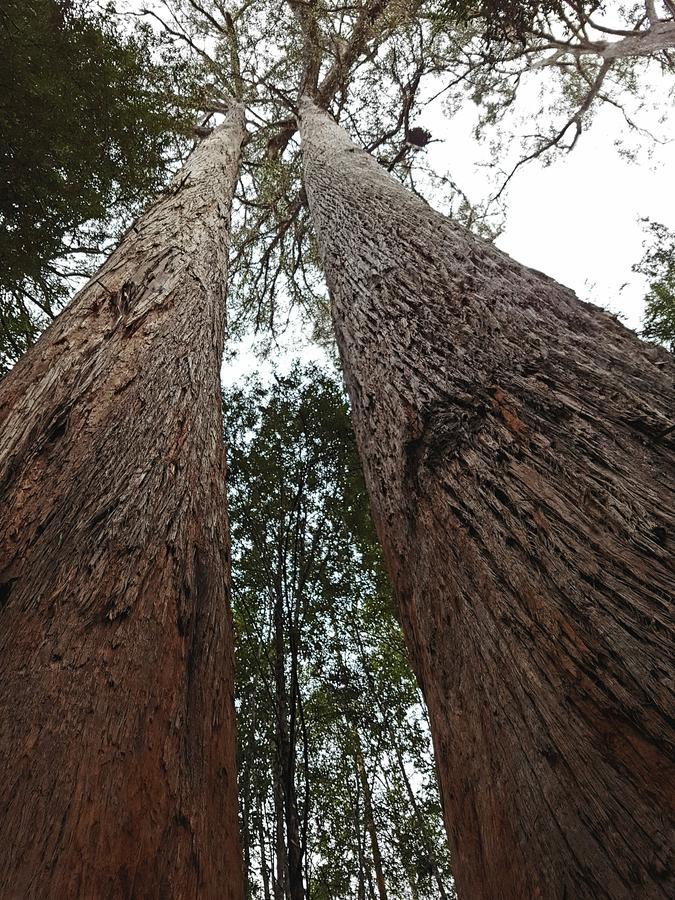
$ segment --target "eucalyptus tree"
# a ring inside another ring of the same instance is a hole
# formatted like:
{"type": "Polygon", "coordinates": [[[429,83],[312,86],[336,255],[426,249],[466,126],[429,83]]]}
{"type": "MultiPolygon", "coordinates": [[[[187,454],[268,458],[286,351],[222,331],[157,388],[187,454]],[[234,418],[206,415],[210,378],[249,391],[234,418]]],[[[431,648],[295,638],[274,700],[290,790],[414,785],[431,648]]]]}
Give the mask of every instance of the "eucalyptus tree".
{"type": "Polygon", "coordinates": [[[224,407],[229,459],[228,488],[232,528],[233,606],[237,636],[237,692],[241,820],[249,897],[338,898],[444,898],[453,896],[429,739],[414,677],[408,666],[386,579],[381,569],[345,400],[333,377],[312,367],[297,368],[265,388],[258,380],[225,396],[224,407]]]}
{"type": "Polygon", "coordinates": [[[130,218],[166,181],[167,160],[174,154],[174,144],[192,123],[167,96],[168,88],[181,78],[184,62],[165,59],[160,67],[155,59],[157,42],[145,24],[122,30],[107,13],[63,0],[6,0],[0,9],[0,227],[0,376],[27,348],[72,294],[72,279],[89,275],[101,260],[101,247],[116,236],[119,221],[128,224],[130,218]]]}
{"type": "Polygon", "coordinates": [[[527,269],[434,210],[395,181],[320,108],[307,98],[300,107],[305,183],[331,297],[333,319],[352,407],[352,416],[374,517],[414,667],[429,707],[445,815],[460,897],[667,897],[673,892],[672,849],[665,824],[672,815],[673,663],[672,566],[666,538],[673,525],[672,356],[639,340],[613,318],[540,273],[527,269]]]}
{"type": "MultiPolygon", "coordinates": [[[[665,518],[655,490],[666,485],[663,394],[653,381],[653,369],[669,365],[657,351],[642,351],[623,330],[543,277],[522,269],[410,197],[318,114],[302,117],[336,142],[309,139],[304,191],[296,133],[298,86],[332,110],[392,173],[409,184],[427,134],[414,126],[423,79],[447,70],[465,39],[446,45],[442,3],[365,0],[353,3],[168,0],[143,14],[202,65],[199,108],[212,115],[231,111],[230,96],[248,105],[250,130],[235,198],[234,307],[261,327],[277,328],[282,298],[314,308],[326,304],[306,206],[310,193],[377,524],[407,638],[431,711],[445,810],[461,882],[475,896],[503,893],[499,872],[510,896],[553,894],[565,884],[575,896],[628,896],[631,877],[655,897],[668,876],[653,824],[659,815],[666,670],[662,663],[665,518]],[[639,821],[628,824],[619,795],[639,821]]],[[[223,247],[215,233],[217,191],[224,206],[233,185],[235,146],[210,181],[180,181],[151,215],[147,242],[132,231],[111,260],[0,389],[2,524],[3,709],[9,709],[6,827],[20,836],[3,842],[5,869],[28,897],[55,890],[105,895],[115,877],[125,878],[122,857],[140,860],[126,893],[165,890],[174,865],[189,894],[222,895],[224,857],[233,872],[231,722],[212,685],[229,690],[224,582],[222,501],[208,471],[221,472],[216,403],[217,359],[222,345],[223,247]],[[75,735],[92,764],[80,766],[66,751],[66,736],[75,735]],[[44,798],[66,810],[62,833],[54,832],[44,798]],[[206,229],[185,197],[189,190],[204,198],[206,229]],[[32,759],[34,781],[46,790],[29,792],[27,778],[32,759]],[[39,854],[57,861],[49,871],[38,866],[39,854]],[[225,831],[206,828],[218,811],[225,831]],[[29,842],[26,821],[41,825],[29,842]],[[226,717],[204,713],[210,702],[226,717]],[[125,823],[112,836],[113,815],[125,823]],[[102,795],[104,818],[92,805],[102,795]]],[[[358,892],[370,891],[364,859],[374,846],[366,799],[355,745],[352,811],[358,892]]],[[[286,890],[283,836],[303,831],[301,802],[276,778],[276,889],[286,890]]]]}
{"type": "MultiPolygon", "coordinates": [[[[218,0],[156,0],[137,12],[155,25],[168,41],[200,67],[204,96],[212,98],[211,110],[217,112],[220,92],[232,92],[246,105],[250,135],[242,157],[241,178],[234,202],[231,263],[230,324],[233,337],[251,327],[264,336],[284,330],[290,315],[299,314],[314,327],[314,336],[330,342],[327,300],[312,238],[302,180],[296,119],[298,92],[301,82],[358,134],[361,142],[397,177],[411,184],[423,166],[424,148],[433,137],[419,127],[418,118],[424,99],[424,87],[441,65],[448,65],[447,31],[430,18],[427,8],[440,8],[435,0],[360,0],[351,4],[268,0],[240,0],[228,4],[218,0]]],[[[467,218],[477,215],[456,185],[447,179],[442,185],[449,209],[467,218]]]]}
{"type": "Polygon", "coordinates": [[[219,373],[223,346],[228,214],[244,132],[243,109],[233,101],[223,124],[195,150],[167,190],[132,227],[103,266],[0,384],[0,894],[4,897],[160,897],[241,898],[242,884],[237,821],[231,624],[228,607],[228,551],[219,373]]]}

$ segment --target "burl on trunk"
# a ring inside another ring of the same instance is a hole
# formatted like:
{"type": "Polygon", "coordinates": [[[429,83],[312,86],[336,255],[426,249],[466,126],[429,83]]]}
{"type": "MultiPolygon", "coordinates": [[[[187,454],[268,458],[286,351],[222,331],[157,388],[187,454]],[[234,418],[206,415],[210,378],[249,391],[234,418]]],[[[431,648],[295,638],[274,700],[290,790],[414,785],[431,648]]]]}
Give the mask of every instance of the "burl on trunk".
{"type": "Polygon", "coordinates": [[[225,280],[230,206],[244,131],[243,109],[235,105],[224,122],[193,154],[165,193],[128,232],[112,256],[0,385],[0,891],[2,898],[241,898],[242,884],[237,825],[231,623],[228,605],[229,567],[219,373],[224,337],[225,280]]]}
{"type": "Polygon", "coordinates": [[[332,312],[373,512],[413,662],[429,707],[446,821],[460,896],[470,900],[665,898],[672,895],[673,723],[672,608],[673,444],[669,354],[644,344],[607,314],[545,276],[526,268],[438,213],[386,174],[326,113],[304,100],[300,116],[307,195],[332,298],[332,312]]]}

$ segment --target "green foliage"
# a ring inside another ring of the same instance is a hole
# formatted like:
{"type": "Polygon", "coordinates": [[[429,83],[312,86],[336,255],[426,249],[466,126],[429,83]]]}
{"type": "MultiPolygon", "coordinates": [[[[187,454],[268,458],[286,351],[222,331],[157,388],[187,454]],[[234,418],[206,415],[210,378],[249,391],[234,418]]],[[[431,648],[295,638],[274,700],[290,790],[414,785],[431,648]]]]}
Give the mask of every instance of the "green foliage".
{"type": "Polygon", "coordinates": [[[646,276],[650,281],[649,291],[645,298],[646,310],[642,334],[645,338],[665,345],[671,352],[675,352],[675,233],[670,231],[662,224],[645,220],[649,235],[644,256],[640,263],[634,266],[633,270],[646,276]]]}
{"type": "Polygon", "coordinates": [[[0,110],[2,137],[0,145],[0,373],[20,354],[67,297],[71,286],[67,277],[87,274],[87,259],[95,259],[105,239],[110,238],[164,182],[168,151],[184,126],[183,118],[167,104],[167,76],[154,60],[154,38],[146,25],[124,34],[115,24],[111,10],[95,13],[69,0],[5,0],[0,9],[0,110]]]}
{"type": "MultiPolygon", "coordinates": [[[[564,14],[564,4],[558,0],[441,0],[439,14],[456,24],[464,25],[470,22],[479,23],[479,32],[487,43],[497,40],[518,40],[525,41],[539,15],[547,16],[551,14],[564,14]]],[[[586,6],[591,10],[598,7],[599,3],[595,0],[591,3],[579,4],[582,8],[586,6]]]]}
{"type": "Polygon", "coordinates": [[[304,848],[304,881],[311,899],[353,898],[375,876],[356,759],[362,758],[370,790],[388,890],[392,898],[453,896],[428,730],[417,686],[408,664],[387,581],[382,570],[344,395],[332,377],[316,367],[295,369],[268,388],[256,381],[224,397],[225,430],[229,440],[229,499],[233,548],[233,608],[237,637],[237,689],[240,798],[250,898],[263,896],[262,884],[274,882],[280,861],[279,838],[287,848],[289,801],[297,812],[304,848]],[[292,794],[280,789],[286,781],[279,733],[283,730],[292,749],[292,794]]]}

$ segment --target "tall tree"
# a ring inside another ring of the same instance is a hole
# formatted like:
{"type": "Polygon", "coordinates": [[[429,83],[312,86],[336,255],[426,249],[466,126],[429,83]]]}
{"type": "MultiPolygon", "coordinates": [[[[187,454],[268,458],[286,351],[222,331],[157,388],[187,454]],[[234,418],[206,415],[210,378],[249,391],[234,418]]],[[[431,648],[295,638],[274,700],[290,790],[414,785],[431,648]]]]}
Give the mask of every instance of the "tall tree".
{"type": "Polygon", "coordinates": [[[228,555],[219,371],[224,337],[224,287],[229,209],[244,131],[243,108],[233,103],[223,125],[198,147],[164,195],[142,215],[101,269],[0,384],[0,844],[0,894],[9,898],[126,897],[240,898],[242,885],[237,824],[231,627],[228,608],[228,555]]]}
{"type": "Polygon", "coordinates": [[[460,897],[660,898],[672,895],[674,871],[668,825],[673,809],[672,564],[667,544],[674,523],[673,434],[663,434],[670,423],[672,357],[646,345],[607,314],[540,273],[525,268],[435,211],[392,179],[325,112],[304,99],[300,117],[306,191],[332,298],[332,313],[375,521],[414,664],[429,708],[445,813],[460,897]]]}

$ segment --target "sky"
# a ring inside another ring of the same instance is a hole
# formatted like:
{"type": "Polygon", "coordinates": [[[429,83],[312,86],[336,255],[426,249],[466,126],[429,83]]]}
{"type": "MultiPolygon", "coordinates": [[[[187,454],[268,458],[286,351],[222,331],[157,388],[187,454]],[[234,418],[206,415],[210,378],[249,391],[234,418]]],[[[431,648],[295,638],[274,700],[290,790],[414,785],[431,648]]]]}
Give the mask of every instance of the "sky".
{"type": "MultiPolygon", "coordinates": [[[[659,139],[671,141],[659,146],[646,137],[641,140],[636,162],[622,157],[614,143],[627,137],[628,128],[617,110],[600,107],[588,131],[583,133],[574,151],[547,167],[535,161],[520,169],[508,188],[506,228],[496,242],[499,247],[520,262],[541,271],[572,288],[581,297],[618,313],[625,325],[639,330],[644,310],[647,279],[631,271],[632,265],[641,261],[645,232],[639,218],[648,217],[675,229],[675,115],[666,127],[655,125],[659,139]]],[[[443,141],[429,145],[430,164],[437,170],[448,169],[474,202],[491,195],[487,171],[479,164],[489,160],[489,149],[472,138],[474,110],[467,106],[451,120],[435,108],[420,119],[434,135],[443,141]]],[[[655,80],[651,88],[656,93],[664,88],[655,80]]]]}

